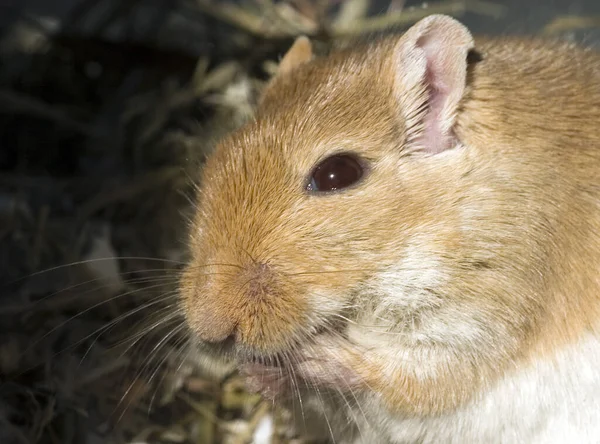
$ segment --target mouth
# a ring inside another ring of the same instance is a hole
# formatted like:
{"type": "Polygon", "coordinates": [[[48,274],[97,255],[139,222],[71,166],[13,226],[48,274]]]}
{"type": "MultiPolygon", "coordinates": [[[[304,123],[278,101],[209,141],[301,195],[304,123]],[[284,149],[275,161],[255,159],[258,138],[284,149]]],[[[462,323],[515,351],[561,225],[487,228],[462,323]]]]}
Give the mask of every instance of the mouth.
{"type": "Polygon", "coordinates": [[[284,397],[293,391],[297,391],[299,387],[304,386],[304,380],[302,376],[302,368],[313,359],[308,357],[306,351],[309,347],[298,347],[285,353],[271,356],[238,355],[236,360],[238,369],[240,374],[245,380],[247,389],[252,392],[259,393],[265,398],[275,400],[273,399],[284,397]]]}
{"type": "Polygon", "coordinates": [[[300,389],[320,387],[321,389],[352,387],[360,385],[360,377],[353,369],[356,363],[343,351],[356,348],[343,333],[320,330],[304,340],[291,345],[284,351],[273,353],[263,353],[247,348],[242,344],[237,343],[232,338],[217,344],[206,344],[206,350],[225,358],[236,365],[239,374],[244,380],[247,389],[251,392],[258,393],[269,400],[277,400],[299,394],[300,389]]]}
{"type": "Polygon", "coordinates": [[[237,358],[237,364],[240,375],[245,379],[246,386],[250,391],[259,393],[266,398],[273,400],[300,394],[300,390],[332,390],[336,392],[355,391],[368,386],[363,378],[364,374],[361,370],[363,363],[360,358],[360,352],[348,341],[328,335],[318,335],[314,340],[282,355],[274,356],[267,358],[237,358]]]}
{"type": "Polygon", "coordinates": [[[242,362],[238,364],[240,375],[244,378],[246,387],[250,392],[260,393],[263,397],[273,400],[281,397],[288,393],[292,387],[291,384],[292,380],[290,376],[290,368],[287,366],[266,364],[257,362],[242,362]]]}

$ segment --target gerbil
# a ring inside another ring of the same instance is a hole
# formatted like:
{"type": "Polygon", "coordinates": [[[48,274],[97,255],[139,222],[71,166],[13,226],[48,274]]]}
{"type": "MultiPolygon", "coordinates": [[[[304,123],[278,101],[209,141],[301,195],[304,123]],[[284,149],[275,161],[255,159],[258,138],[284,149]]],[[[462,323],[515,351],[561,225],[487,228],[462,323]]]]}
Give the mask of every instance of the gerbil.
{"type": "Polygon", "coordinates": [[[335,443],[600,443],[600,55],[571,44],[517,38],[475,39],[460,22],[439,14],[422,20],[402,35],[383,38],[364,47],[341,50],[323,58],[313,57],[309,40],[300,37],[282,60],[278,74],[267,85],[253,120],[221,142],[206,162],[190,238],[193,257],[181,280],[182,303],[188,325],[202,345],[236,359],[253,388],[296,408],[299,422],[314,430],[317,418],[335,443]]]}

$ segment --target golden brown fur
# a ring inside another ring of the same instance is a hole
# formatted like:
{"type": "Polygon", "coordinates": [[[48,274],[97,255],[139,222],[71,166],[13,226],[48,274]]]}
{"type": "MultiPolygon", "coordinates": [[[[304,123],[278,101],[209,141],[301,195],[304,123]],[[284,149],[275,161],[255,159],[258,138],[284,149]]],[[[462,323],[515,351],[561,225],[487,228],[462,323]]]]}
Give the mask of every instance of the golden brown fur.
{"type": "Polygon", "coordinates": [[[432,155],[408,150],[405,143],[410,129],[400,117],[392,54],[398,36],[308,62],[306,57],[270,82],[254,120],[224,140],[206,164],[190,243],[194,257],[182,282],[183,301],[190,326],[203,340],[220,341],[233,334],[242,350],[264,356],[290,353],[313,360],[303,366],[309,385],[332,385],[326,373],[342,367],[350,376],[338,391],[377,392],[389,410],[398,414],[430,415],[452,410],[481,395],[503,377],[578,340],[587,332],[598,333],[600,296],[600,55],[570,44],[516,38],[475,40],[476,57],[471,57],[466,90],[458,111],[453,133],[460,144],[448,152],[432,155]],[[357,152],[371,164],[363,183],[342,192],[324,196],[309,195],[303,188],[314,165],[336,151],[357,152]],[[409,259],[406,251],[422,251],[435,261],[432,285],[413,289],[424,297],[408,304],[392,305],[373,278],[409,259]],[[390,362],[390,356],[344,335],[353,324],[404,356],[424,362],[390,362]],[[419,368],[433,366],[425,377],[419,368]]]}

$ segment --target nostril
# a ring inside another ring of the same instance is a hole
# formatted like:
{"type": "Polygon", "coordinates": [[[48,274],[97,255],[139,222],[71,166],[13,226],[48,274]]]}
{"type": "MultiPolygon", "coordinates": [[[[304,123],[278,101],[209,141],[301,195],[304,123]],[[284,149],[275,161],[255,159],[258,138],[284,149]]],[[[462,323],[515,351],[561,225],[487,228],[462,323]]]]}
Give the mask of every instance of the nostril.
{"type": "Polygon", "coordinates": [[[215,345],[226,347],[232,347],[236,341],[235,336],[236,338],[235,331],[225,336],[218,336],[214,335],[203,337],[203,341],[210,344],[215,345]]]}
{"type": "Polygon", "coordinates": [[[208,347],[208,349],[220,354],[225,354],[225,355],[233,353],[235,350],[236,342],[236,338],[235,334],[232,334],[221,340],[204,340],[204,345],[208,347]]]}
{"type": "Polygon", "coordinates": [[[228,322],[223,325],[211,324],[207,325],[203,332],[200,336],[205,342],[210,343],[216,345],[224,345],[233,346],[236,341],[236,334],[237,326],[228,322]]]}
{"type": "Polygon", "coordinates": [[[221,343],[222,348],[223,348],[228,351],[234,348],[234,347],[236,343],[236,336],[234,332],[227,337],[221,343]]]}

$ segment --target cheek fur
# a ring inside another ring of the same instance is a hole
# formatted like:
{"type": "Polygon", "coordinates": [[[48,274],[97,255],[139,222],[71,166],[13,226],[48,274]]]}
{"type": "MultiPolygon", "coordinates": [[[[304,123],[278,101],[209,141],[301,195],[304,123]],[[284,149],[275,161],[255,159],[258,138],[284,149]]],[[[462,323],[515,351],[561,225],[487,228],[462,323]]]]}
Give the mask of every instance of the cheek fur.
{"type": "Polygon", "coordinates": [[[403,257],[397,264],[376,275],[369,285],[372,292],[378,295],[379,303],[382,310],[404,310],[409,313],[423,308],[439,306],[440,302],[436,290],[445,284],[448,279],[438,256],[423,242],[417,239],[412,241],[404,248],[403,257]]]}

